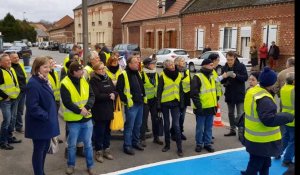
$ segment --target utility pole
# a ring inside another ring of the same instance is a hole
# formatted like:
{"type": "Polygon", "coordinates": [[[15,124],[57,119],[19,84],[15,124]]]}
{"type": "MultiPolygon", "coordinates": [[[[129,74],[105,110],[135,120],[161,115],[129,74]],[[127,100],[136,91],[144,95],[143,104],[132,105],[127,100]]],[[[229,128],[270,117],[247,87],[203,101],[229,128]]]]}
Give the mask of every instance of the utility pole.
{"type": "Polygon", "coordinates": [[[83,29],[82,34],[83,32],[83,57],[84,65],[88,64],[87,63],[87,56],[89,51],[88,50],[88,20],[87,5],[87,1],[89,0],[82,0],[82,12],[83,16],[82,14],[83,29]]]}

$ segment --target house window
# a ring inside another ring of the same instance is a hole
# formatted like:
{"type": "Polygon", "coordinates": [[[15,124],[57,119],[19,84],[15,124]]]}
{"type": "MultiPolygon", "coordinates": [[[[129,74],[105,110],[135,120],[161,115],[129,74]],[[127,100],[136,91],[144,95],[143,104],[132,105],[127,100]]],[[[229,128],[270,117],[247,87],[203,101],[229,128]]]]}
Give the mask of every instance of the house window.
{"type": "Polygon", "coordinates": [[[277,25],[267,25],[263,27],[263,42],[267,44],[268,48],[269,49],[271,45],[271,42],[274,41],[275,41],[276,44],[277,42],[277,29],[278,29],[277,25]]]}
{"type": "Polygon", "coordinates": [[[92,26],[95,26],[95,22],[92,22],[92,26]]]}
{"type": "Polygon", "coordinates": [[[111,22],[108,22],[108,27],[111,27],[111,22]]]}
{"type": "Polygon", "coordinates": [[[227,27],[226,28],[222,28],[220,29],[220,33],[219,40],[220,38],[219,49],[222,50],[236,50],[237,42],[237,27],[227,27]]]}
{"type": "Polygon", "coordinates": [[[225,28],[224,31],[224,36],[223,49],[227,49],[231,48],[231,44],[232,32],[232,28],[225,28]]]}
{"type": "Polygon", "coordinates": [[[102,21],[98,21],[98,25],[102,25],[102,21]]]}
{"type": "Polygon", "coordinates": [[[148,32],[146,33],[145,42],[145,48],[154,48],[154,33],[152,32],[148,32]]]}
{"type": "Polygon", "coordinates": [[[204,30],[200,28],[196,29],[195,41],[197,50],[203,50],[204,48],[204,30]]]}
{"type": "Polygon", "coordinates": [[[81,24],[79,22],[78,27],[81,27],[81,24]]]}

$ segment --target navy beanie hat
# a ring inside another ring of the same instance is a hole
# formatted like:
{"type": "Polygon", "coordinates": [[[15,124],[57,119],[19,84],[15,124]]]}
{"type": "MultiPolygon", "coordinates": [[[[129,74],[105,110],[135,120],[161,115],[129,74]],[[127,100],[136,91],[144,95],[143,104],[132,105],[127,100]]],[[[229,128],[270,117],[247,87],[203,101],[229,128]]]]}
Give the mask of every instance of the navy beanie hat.
{"type": "Polygon", "coordinates": [[[271,86],[274,85],[277,80],[277,75],[273,70],[268,67],[265,67],[261,73],[259,77],[259,82],[260,86],[265,87],[271,86]]]}

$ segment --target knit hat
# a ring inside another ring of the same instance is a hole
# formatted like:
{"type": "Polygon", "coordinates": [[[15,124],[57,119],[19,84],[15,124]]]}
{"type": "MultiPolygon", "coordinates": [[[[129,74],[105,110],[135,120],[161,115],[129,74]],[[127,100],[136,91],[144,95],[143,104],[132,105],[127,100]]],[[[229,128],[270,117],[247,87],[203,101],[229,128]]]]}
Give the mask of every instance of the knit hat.
{"type": "Polygon", "coordinates": [[[207,65],[212,63],[212,60],[210,59],[204,59],[201,64],[201,66],[207,65]]]}
{"type": "Polygon", "coordinates": [[[265,67],[261,73],[259,77],[259,84],[263,87],[268,87],[274,85],[277,80],[277,76],[275,72],[268,67],[265,67]]]}

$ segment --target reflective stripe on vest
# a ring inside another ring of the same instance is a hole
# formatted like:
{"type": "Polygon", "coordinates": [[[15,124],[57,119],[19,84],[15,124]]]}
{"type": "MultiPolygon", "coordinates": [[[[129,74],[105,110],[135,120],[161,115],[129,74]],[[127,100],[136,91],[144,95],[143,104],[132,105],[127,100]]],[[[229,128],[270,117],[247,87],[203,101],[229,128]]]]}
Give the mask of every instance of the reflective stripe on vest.
{"type": "Polygon", "coordinates": [[[172,101],[172,100],[177,99],[179,102],[180,100],[180,84],[182,76],[181,74],[178,74],[178,76],[175,81],[166,76],[164,72],[162,72],[161,75],[163,77],[164,85],[161,99],[161,103],[172,101]]]}
{"type": "MultiPolygon", "coordinates": [[[[217,105],[216,88],[215,80],[214,77],[210,77],[210,79],[208,79],[203,73],[199,73],[194,75],[196,76],[200,79],[201,85],[199,92],[200,92],[199,95],[200,101],[203,109],[208,108],[216,107],[217,105]]],[[[193,104],[193,108],[195,109],[195,107],[193,104]]]]}
{"type": "Polygon", "coordinates": [[[28,82],[28,78],[27,74],[25,70],[24,64],[23,63],[19,63],[20,66],[24,75],[25,75],[26,81],[26,85],[28,82]]]}
{"type": "MultiPolygon", "coordinates": [[[[294,85],[290,85],[286,84],[281,88],[280,92],[280,96],[282,108],[282,112],[286,112],[291,114],[293,115],[295,114],[294,110],[295,96],[295,92],[294,85]]],[[[288,123],[285,125],[292,127],[296,126],[295,125],[295,120],[293,120],[293,122],[288,123]]]]}
{"type": "MultiPolygon", "coordinates": [[[[19,84],[18,81],[16,73],[14,69],[12,68],[10,68],[11,74],[6,71],[7,70],[1,69],[0,71],[2,71],[3,75],[3,77],[4,83],[0,85],[0,89],[7,95],[12,99],[16,99],[18,96],[20,92],[19,84]],[[15,86],[14,80],[15,78],[16,84],[15,86]],[[12,73],[12,77],[11,75],[12,73]]],[[[4,98],[0,97],[0,101],[1,100],[4,98]]]]}
{"type": "Polygon", "coordinates": [[[108,75],[111,79],[113,81],[117,81],[118,78],[121,73],[121,71],[119,68],[118,71],[114,74],[108,69],[106,69],[107,76],[108,75]]]}
{"type": "Polygon", "coordinates": [[[147,97],[147,99],[151,99],[155,97],[156,97],[157,93],[158,81],[158,73],[155,73],[155,85],[152,84],[149,79],[148,75],[144,72],[143,72],[145,80],[144,86],[146,95],[147,97]]]}
{"type": "Polygon", "coordinates": [[[88,74],[88,79],[90,79],[90,76],[93,71],[92,67],[91,67],[88,65],[87,65],[83,68],[86,70],[88,74]]]}
{"type": "MultiPolygon", "coordinates": [[[[78,92],[76,88],[68,76],[66,76],[61,82],[61,84],[63,84],[69,92],[71,95],[71,97],[72,103],[76,104],[79,108],[81,108],[85,106],[88,100],[89,96],[89,85],[85,79],[83,78],[80,79],[80,95],[78,92]]],[[[68,109],[63,105],[63,116],[65,121],[79,121],[84,117],[80,114],[76,114],[70,110],[68,109]]],[[[93,115],[89,115],[84,118],[91,118],[92,116],[93,115]]]]}
{"type": "Polygon", "coordinates": [[[105,64],[107,63],[109,58],[110,58],[110,53],[104,52],[104,53],[106,57],[105,64]]]}
{"type": "Polygon", "coordinates": [[[256,100],[260,99],[264,97],[268,97],[272,99],[275,104],[275,101],[272,95],[264,89],[258,85],[248,90],[246,94],[244,103],[245,119],[245,132],[244,134],[246,139],[253,142],[259,143],[263,143],[275,141],[281,139],[281,134],[279,126],[275,127],[268,127],[263,124],[259,119],[257,112],[257,105],[256,100]]]}
{"type": "Polygon", "coordinates": [[[63,63],[63,67],[64,69],[66,74],[67,74],[68,68],[66,67],[66,63],[70,60],[69,57],[69,53],[66,58],[65,56],[65,58],[63,63]]]}
{"type": "Polygon", "coordinates": [[[185,73],[187,76],[186,77],[182,79],[183,92],[186,93],[190,92],[190,82],[191,78],[190,77],[190,73],[188,69],[185,71],[185,73]]]}
{"type": "Polygon", "coordinates": [[[57,71],[53,70],[54,72],[55,82],[52,76],[51,76],[49,72],[48,77],[48,78],[50,82],[52,89],[54,93],[55,101],[60,101],[60,84],[58,75],[57,71]]]}
{"type": "Polygon", "coordinates": [[[133,106],[132,96],[130,90],[130,86],[128,76],[126,71],[123,71],[122,73],[124,77],[124,81],[125,85],[124,89],[124,93],[127,99],[127,104],[123,104],[126,105],[127,105],[128,109],[129,108],[133,106]]]}
{"type": "MultiPolygon", "coordinates": [[[[217,82],[216,80],[216,88],[217,96],[220,97],[221,97],[223,93],[222,90],[222,86],[221,82],[217,82]]],[[[214,69],[212,73],[215,80],[218,78],[218,75],[216,71],[214,69]]]]}

